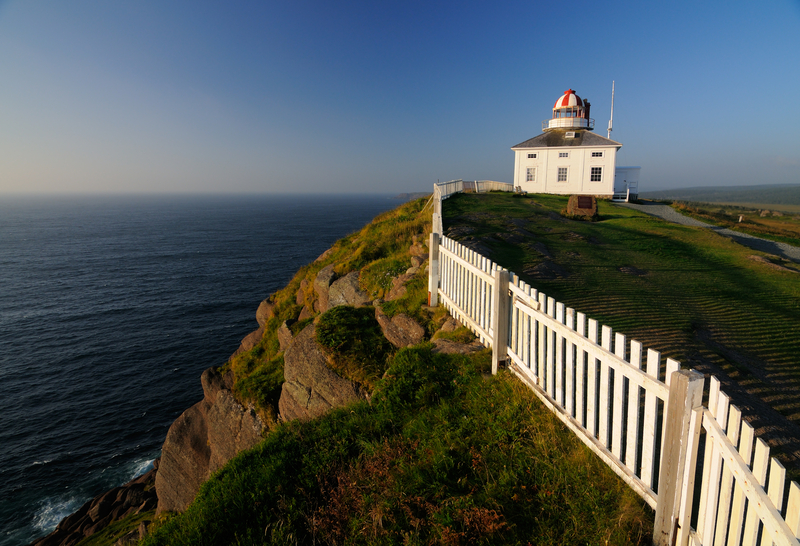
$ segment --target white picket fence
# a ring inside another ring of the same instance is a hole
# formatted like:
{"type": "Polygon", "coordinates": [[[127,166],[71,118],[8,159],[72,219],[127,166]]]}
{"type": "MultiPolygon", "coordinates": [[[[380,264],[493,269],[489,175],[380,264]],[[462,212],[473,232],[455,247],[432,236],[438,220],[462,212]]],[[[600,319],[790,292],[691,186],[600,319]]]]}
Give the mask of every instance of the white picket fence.
{"type": "MultiPolygon", "coordinates": [[[[711,377],[708,409],[702,406],[704,376],[694,371],[681,370],[679,362],[669,359],[662,363],[661,355],[637,342],[543,294],[497,264],[440,233],[435,224],[430,243],[430,305],[441,303],[493,350],[493,373],[503,362],[530,387],[545,405],[655,510],[654,543],[666,545],[800,545],[800,486],[793,482],[786,488],[785,470],[777,460],[770,458],[767,444],[754,436],[752,427],[741,419],[741,413],[719,389],[719,380],[711,377]],[[703,433],[705,440],[702,450],[700,440],[703,433]]],[[[451,181],[443,190],[458,187],[451,181]]]]}

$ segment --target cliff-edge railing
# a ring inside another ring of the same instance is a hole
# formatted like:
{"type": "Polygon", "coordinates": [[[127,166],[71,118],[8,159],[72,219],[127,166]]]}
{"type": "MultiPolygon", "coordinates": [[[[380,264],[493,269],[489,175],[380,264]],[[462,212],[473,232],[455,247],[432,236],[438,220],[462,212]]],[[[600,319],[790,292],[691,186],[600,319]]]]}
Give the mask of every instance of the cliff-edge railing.
{"type": "Polygon", "coordinates": [[[653,542],[658,545],[800,545],[800,487],[796,482],[786,483],[784,466],[769,455],[769,448],[720,389],[718,378],[710,377],[708,408],[702,405],[704,378],[699,372],[681,369],[679,362],[668,358],[662,367],[661,353],[647,348],[604,325],[536,290],[499,264],[443,235],[442,199],[466,191],[513,191],[513,185],[499,182],[457,180],[433,185],[433,228],[430,238],[429,305],[443,304],[455,318],[471,329],[492,352],[493,374],[504,364],[532,389],[545,405],[655,510],[653,542]]]}

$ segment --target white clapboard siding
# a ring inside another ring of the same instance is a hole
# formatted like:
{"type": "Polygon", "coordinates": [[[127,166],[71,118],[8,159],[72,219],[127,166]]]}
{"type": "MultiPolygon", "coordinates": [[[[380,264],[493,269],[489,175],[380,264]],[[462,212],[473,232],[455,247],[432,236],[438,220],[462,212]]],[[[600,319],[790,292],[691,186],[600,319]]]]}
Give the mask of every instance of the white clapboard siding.
{"type": "MultiPolygon", "coordinates": [[[[681,364],[668,358],[661,373],[661,353],[643,348],[641,344],[536,290],[510,271],[506,284],[502,267],[483,256],[442,235],[439,245],[438,294],[443,305],[489,347],[497,330],[511,371],[517,374],[549,409],[651,506],[657,508],[659,501],[657,478],[666,444],[675,445],[674,438],[662,438],[669,412],[669,392],[681,364]]],[[[672,516],[677,532],[672,543],[711,546],[800,545],[800,486],[792,481],[787,487],[783,465],[769,456],[769,449],[720,389],[720,382],[712,376],[709,388],[708,409],[695,405],[681,411],[685,422],[680,450],[684,466],[672,467],[680,484],[676,487],[679,504],[672,516]],[[691,527],[692,513],[697,513],[696,530],[691,527]],[[701,455],[699,448],[703,431],[706,439],[701,455]],[[699,496],[695,491],[695,479],[700,479],[699,496]]],[[[434,196],[441,219],[441,200],[465,189],[464,181],[453,181],[434,185],[434,196]]],[[[509,184],[480,181],[469,183],[474,191],[513,190],[509,184]]]]}

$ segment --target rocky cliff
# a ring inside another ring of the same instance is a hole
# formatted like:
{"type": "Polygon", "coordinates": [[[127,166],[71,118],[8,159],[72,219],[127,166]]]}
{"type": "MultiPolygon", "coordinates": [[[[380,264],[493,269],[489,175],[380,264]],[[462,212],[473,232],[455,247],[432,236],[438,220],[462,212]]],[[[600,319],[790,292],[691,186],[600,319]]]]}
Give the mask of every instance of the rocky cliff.
{"type": "MultiPolygon", "coordinates": [[[[204,398],[182,413],[169,428],[157,469],[146,475],[146,502],[140,502],[140,480],[99,496],[62,522],[56,531],[35,544],[70,546],[131,512],[156,509],[156,514],[184,511],[193,500],[202,483],[238,453],[256,445],[275,422],[264,422],[274,417],[279,421],[312,419],[338,407],[369,396],[368,388],[335,372],[330,349],[321,346],[316,337],[316,323],[322,314],[337,306],[374,308],[374,317],[383,335],[395,348],[418,344],[428,336],[426,328],[406,312],[384,312],[384,306],[409,296],[408,284],[424,277],[427,252],[423,233],[406,231],[376,243],[376,239],[352,239],[348,244],[361,246],[354,250],[336,245],[321,255],[306,273],[301,270],[289,286],[261,303],[256,313],[259,328],[246,336],[225,367],[205,369],[201,377],[204,398]],[[280,362],[282,374],[273,408],[265,412],[264,401],[241,403],[249,397],[236,388],[254,368],[272,362],[280,362]],[[396,246],[383,260],[394,260],[393,267],[403,264],[402,269],[382,272],[380,276],[367,272],[379,262],[365,260],[354,268],[353,256],[366,249],[375,255],[377,246],[388,242],[396,246]],[[375,282],[386,277],[385,289],[375,282]],[[236,364],[247,361],[243,369],[236,364]],[[405,248],[396,244],[405,240],[405,248]]],[[[462,344],[437,340],[435,350],[448,351],[473,349],[462,344]]],[[[425,220],[419,214],[400,227],[400,231],[411,225],[417,230],[425,226],[425,220]]],[[[139,539],[146,531],[146,526],[120,539],[119,545],[139,539]]],[[[416,292],[423,290],[424,282],[417,282],[416,292]]],[[[430,323],[432,309],[423,314],[430,323]]],[[[397,229],[397,220],[386,219],[397,229]]],[[[369,235],[370,224],[362,233],[369,235]]]]}
{"type": "Polygon", "coordinates": [[[158,498],[157,513],[168,511],[183,511],[190,504],[201,484],[216,470],[222,466],[237,453],[254,445],[260,441],[266,426],[252,408],[245,408],[235,400],[231,392],[233,377],[229,371],[224,377],[215,368],[208,368],[201,376],[204,398],[186,411],[171,425],[162,448],[161,463],[155,481],[158,498]]]}

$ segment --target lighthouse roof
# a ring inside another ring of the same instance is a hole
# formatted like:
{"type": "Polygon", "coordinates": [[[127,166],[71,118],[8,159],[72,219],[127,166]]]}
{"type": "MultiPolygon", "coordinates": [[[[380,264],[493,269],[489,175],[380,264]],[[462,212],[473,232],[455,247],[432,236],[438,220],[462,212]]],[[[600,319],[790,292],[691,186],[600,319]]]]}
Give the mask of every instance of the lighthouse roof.
{"type": "Polygon", "coordinates": [[[575,93],[572,89],[569,89],[555,102],[554,109],[566,107],[572,107],[576,106],[580,107],[584,106],[582,99],[577,95],[575,93]]]}
{"type": "Polygon", "coordinates": [[[619,148],[623,144],[601,136],[587,130],[575,130],[573,138],[567,138],[565,131],[558,130],[544,133],[523,142],[512,147],[512,149],[540,148],[553,147],[598,146],[614,146],[619,148]]]}

